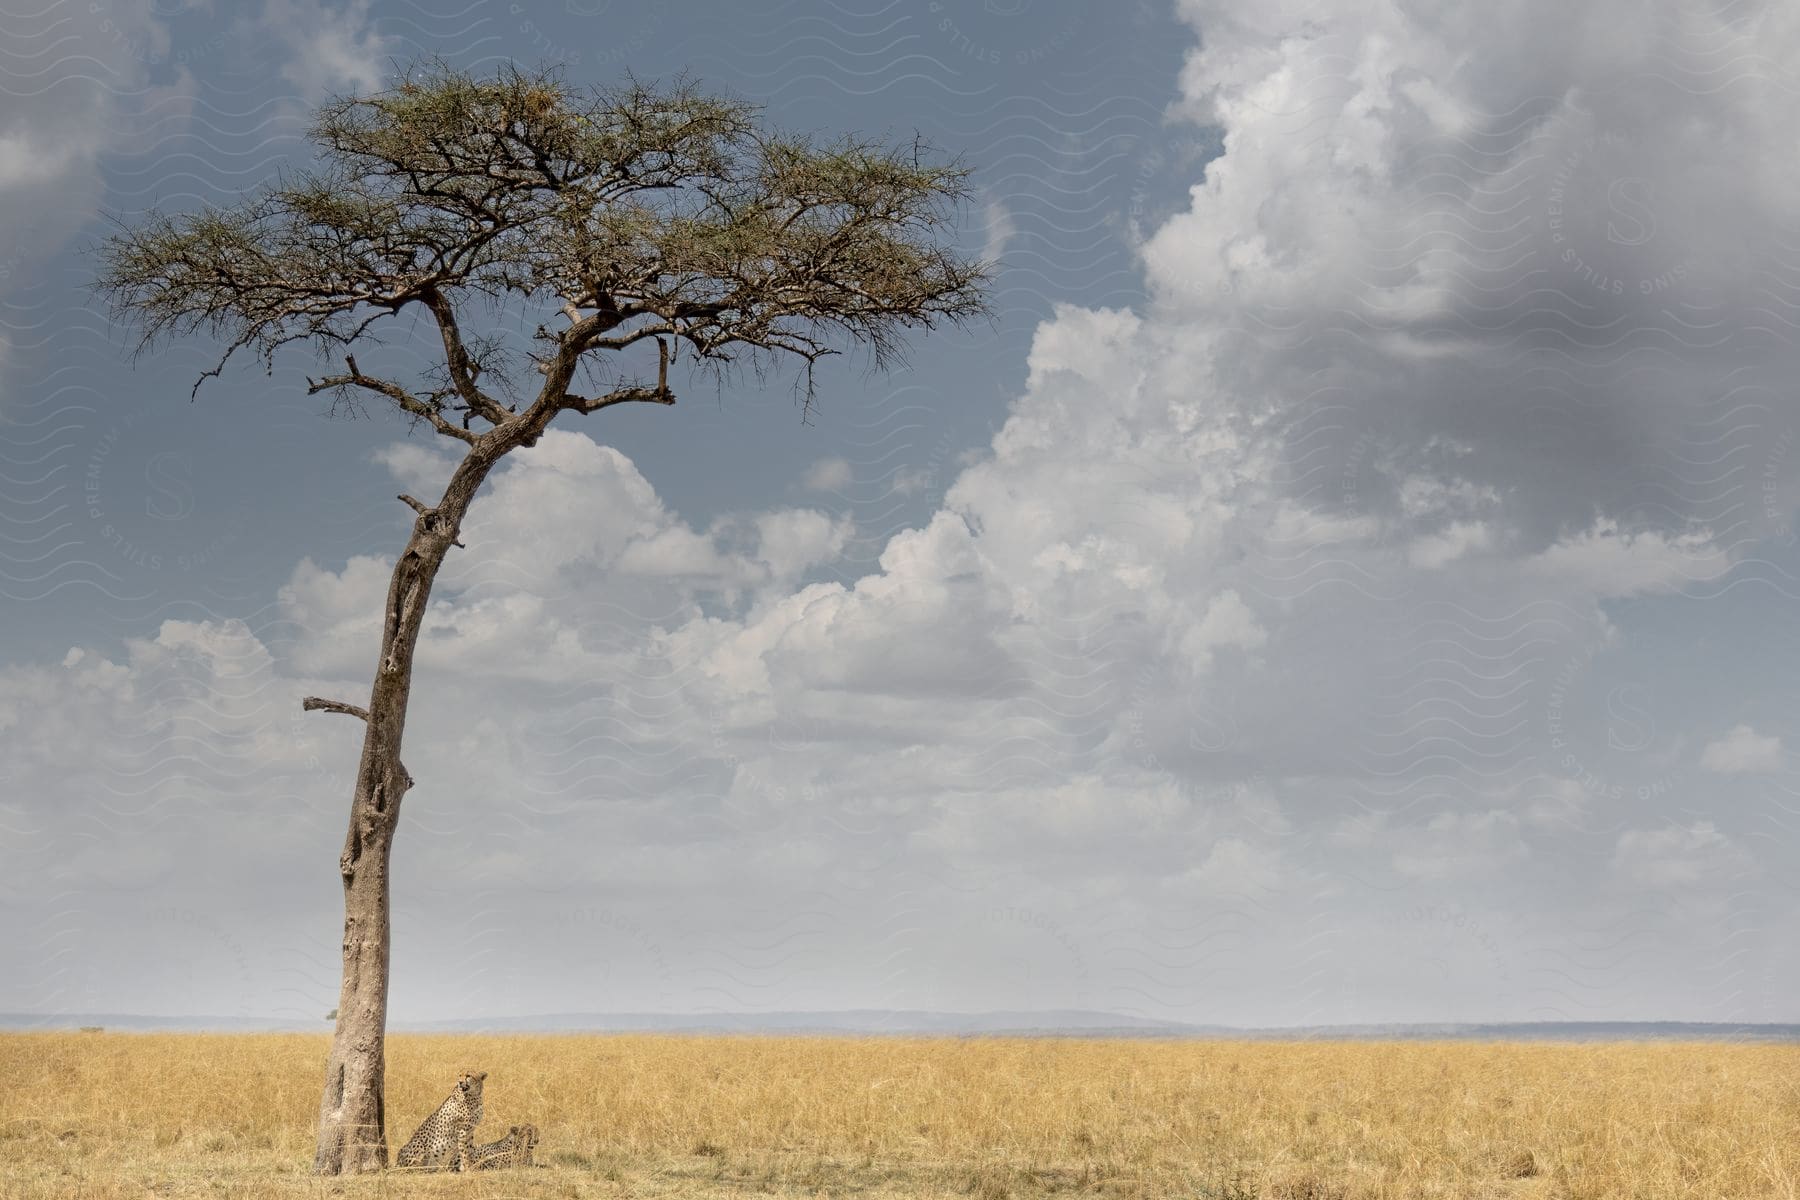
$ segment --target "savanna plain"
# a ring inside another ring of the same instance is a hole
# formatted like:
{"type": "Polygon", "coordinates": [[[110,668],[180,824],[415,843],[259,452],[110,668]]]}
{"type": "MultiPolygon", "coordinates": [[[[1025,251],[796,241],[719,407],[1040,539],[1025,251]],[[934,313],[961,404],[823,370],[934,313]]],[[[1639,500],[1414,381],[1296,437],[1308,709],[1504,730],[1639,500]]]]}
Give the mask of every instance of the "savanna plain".
{"type": "Polygon", "coordinates": [[[1340,1200],[1588,1198],[1743,1200],[1800,1195],[1800,1045],[1733,1043],[1550,1044],[616,1036],[394,1036],[389,1043],[387,1109],[391,1149],[440,1103],[462,1068],[488,1071],[481,1141],[528,1121],[541,1130],[536,1166],[512,1171],[322,1179],[309,1174],[326,1039],[320,1035],[0,1034],[0,1195],[28,1200],[141,1197],[868,1197],[1190,1197],[1196,1200],[1340,1200]]]}

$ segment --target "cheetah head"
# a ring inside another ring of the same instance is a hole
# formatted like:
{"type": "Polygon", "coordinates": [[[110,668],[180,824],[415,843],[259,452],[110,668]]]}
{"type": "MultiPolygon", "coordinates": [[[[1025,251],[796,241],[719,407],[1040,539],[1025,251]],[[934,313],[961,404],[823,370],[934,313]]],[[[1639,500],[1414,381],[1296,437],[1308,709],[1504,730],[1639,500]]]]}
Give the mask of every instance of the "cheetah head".
{"type": "Polygon", "coordinates": [[[459,1078],[457,1086],[467,1099],[472,1102],[480,1101],[486,1072],[465,1072],[459,1078]]]}
{"type": "Polygon", "coordinates": [[[539,1135],[535,1125],[526,1124],[521,1126],[514,1126],[511,1131],[522,1143],[528,1149],[533,1148],[538,1144],[539,1135]]]}

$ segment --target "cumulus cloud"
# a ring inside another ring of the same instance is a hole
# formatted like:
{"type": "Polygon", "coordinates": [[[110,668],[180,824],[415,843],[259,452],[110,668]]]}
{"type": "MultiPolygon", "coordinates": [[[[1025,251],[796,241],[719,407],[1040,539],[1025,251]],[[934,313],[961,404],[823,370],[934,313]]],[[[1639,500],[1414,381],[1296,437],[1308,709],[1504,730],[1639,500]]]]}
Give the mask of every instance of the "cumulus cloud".
{"type": "Polygon", "coordinates": [[[758,515],[754,522],[757,535],[756,558],[768,566],[774,578],[789,582],[813,566],[832,561],[840,556],[854,531],[854,524],[850,519],[830,515],[813,509],[790,509],[758,515]]]}
{"type": "Polygon", "coordinates": [[[1722,737],[1707,744],[1702,751],[1701,764],[1707,770],[1724,774],[1768,774],[1782,771],[1786,764],[1781,738],[1771,735],[1759,735],[1749,724],[1741,724],[1734,727],[1722,737]]]}
{"type": "Polygon", "coordinates": [[[1390,830],[1387,842],[1393,846],[1394,866],[1399,875],[1424,880],[1464,880],[1490,876],[1525,856],[1527,850],[1519,834],[1519,817],[1509,812],[1493,811],[1481,813],[1438,813],[1418,828],[1390,830]]]}
{"type": "Polygon", "coordinates": [[[811,491],[840,491],[849,486],[852,479],[852,468],[848,460],[840,456],[830,456],[816,461],[808,468],[803,477],[803,485],[811,491]]]}
{"type": "Polygon", "coordinates": [[[1620,834],[1613,859],[1614,867],[1626,881],[1648,888],[1716,887],[1740,884],[1757,870],[1753,858],[1708,820],[1692,824],[1652,830],[1630,830],[1620,834]]]}
{"type": "Polygon", "coordinates": [[[1592,794],[1577,779],[1564,779],[1540,780],[1525,798],[1522,816],[1527,824],[1535,828],[1549,830],[1566,830],[1579,828],[1589,811],[1593,801],[1592,794]]]}
{"type": "Polygon", "coordinates": [[[172,79],[152,79],[151,65],[168,59],[169,31],[149,6],[81,8],[55,10],[54,19],[17,14],[7,30],[9,66],[0,69],[0,86],[7,96],[6,113],[0,117],[0,202],[5,205],[10,236],[0,268],[0,285],[15,285],[26,277],[22,268],[58,250],[100,207],[103,183],[102,166],[105,155],[143,147],[146,136],[166,141],[192,107],[193,80],[180,72],[172,79]]]}
{"type": "Polygon", "coordinates": [[[1007,246],[1017,235],[1016,224],[1012,213],[1003,200],[989,196],[982,205],[983,226],[982,230],[983,244],[981,257],[988,262],[998,261],[1005,252],[1007,246]]]}
{"type": "Polygon", "coordinates": [[[364,93],[378,89],[387,82],[386,61],[390,52],[382,38],[374,30],[369,0],[348,0],[340,5],[319,0],[267,0],[259,18],[264,35],[276,38],[286,49],[280,77],[295,87],[306,101],[313,104],[331,94],[364,93]]]}
{"type": "Polygon", "coordinates": [[[1207,850],[1205,858],[1197,865],[1173,879],[1173,888],[1187,893],[1190,900],[1199,896],[1268,893],[1293,883],[1292,873],[1276,848],[1256,844],[1237,837],[1221,838],[1207,850]]]}

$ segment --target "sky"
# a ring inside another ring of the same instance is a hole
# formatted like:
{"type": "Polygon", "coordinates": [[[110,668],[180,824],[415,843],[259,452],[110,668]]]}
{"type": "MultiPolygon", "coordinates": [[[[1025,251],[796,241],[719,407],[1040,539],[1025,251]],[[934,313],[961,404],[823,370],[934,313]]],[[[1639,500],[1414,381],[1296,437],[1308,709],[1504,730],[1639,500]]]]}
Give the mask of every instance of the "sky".
{"type": "MultiPolygon", "coordinates": [[[[234,366],[189,396],[218,349],[198,339],[140,354],[87,288],[108,222],[232,201],[307,157],[306,113],[328,95],[379,88],[424,53],[471,69],[556,61],[578,83],[680,74],[760,104],[772,125],[927,140],[976,169],[959,244],[997,262],[993,321],[916,339],[907,363],[884,375],[853,354],[831,365],[805,422],[789,376],[679,386],[678,405],[566,420],[491,477],[438,584],[418,656],[394,874],[392,1018],[401,1022],[560,1012],[1079,1009],[1237,1026],[1548,1020],[1800,1021],[1800,775],[1797,369],[1800,322],[1800,9],[1777,0],[1403,1],[790,0],[779,4],[352,2],[44,4],[0,14],[0,924],[0,1012],[194,1014],[320,1021],[337,1000],[341,847],[360,727],[298,700],[366,697],[387,573],[413,515],[392,497],[443,483],[448,449],[386,414],[337,418],[305,391],[306,353],[234,366]]],[[[428,365],[405,339],[366,356],[404,370],[428,365]]]]}

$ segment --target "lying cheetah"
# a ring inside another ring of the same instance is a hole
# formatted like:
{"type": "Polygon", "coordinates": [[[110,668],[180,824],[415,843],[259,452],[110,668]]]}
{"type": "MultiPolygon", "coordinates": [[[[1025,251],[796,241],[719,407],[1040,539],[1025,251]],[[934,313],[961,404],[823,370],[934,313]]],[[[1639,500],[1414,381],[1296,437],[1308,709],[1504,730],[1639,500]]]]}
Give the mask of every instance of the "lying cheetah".
{"type": "Polygon", "coordinates": [[[473,1146],[473,1130],[482,1118],[482,1090],[486,1072],[464,1072],[446,1100],[418,1129],[397,1155],[396,1166],[403,1167],[447,1168],[454,1171],[466,1169],[473,1146]]]}
{"type": "Polygon", "coordinates": [[[532,1151],[538,1140],[538,1132],[534,1124],[512,1125],[507,1137],[475,1148],[471,1153],[471,1169],[496,1169],[533,1166],[532,1151]]]}

